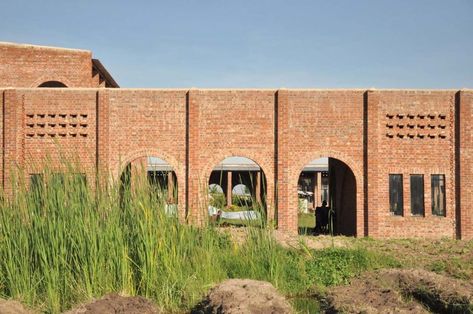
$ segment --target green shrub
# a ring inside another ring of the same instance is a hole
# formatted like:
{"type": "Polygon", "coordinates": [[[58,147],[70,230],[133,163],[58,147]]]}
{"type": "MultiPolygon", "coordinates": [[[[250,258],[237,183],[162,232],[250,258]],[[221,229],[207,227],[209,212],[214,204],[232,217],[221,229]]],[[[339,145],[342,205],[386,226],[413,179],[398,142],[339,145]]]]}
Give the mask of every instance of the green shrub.
{"type": "MultiPolygon", "coordinates": [[[[141,295],[152,299],[167,311],[180,311],[189,309],[201,299],[211,286],[227,278],[250,278],[268,281],[288,295],[302,294],[315,287],[347,282],[349,278],[364,270],[376,267],[375,257],[362,250],[332,249],[317,251],[301,251],[281,247],[271,235],[271,230],[261,223],[246,228],[247,241],[242,244],[232,242],[229,236],[211,226],[200,228],[180,223],[176,217],[166,215],[164,194],[150,187],[146,179],[138,180],[132,188],[126,184],[104,185],[85,180],[75,174],[84,172],[74,168],[61,177],[47,170],[28,191],[25,184],[19,183],[14,197],[0,199],[0,296],[17,299],[42,311],[57,313],[88,299],[101,296],[109,292],[120,292],[132,295],[141,295]]],[[[100,182],[108,182],[108,178],[98,178],[100,182]]]]}

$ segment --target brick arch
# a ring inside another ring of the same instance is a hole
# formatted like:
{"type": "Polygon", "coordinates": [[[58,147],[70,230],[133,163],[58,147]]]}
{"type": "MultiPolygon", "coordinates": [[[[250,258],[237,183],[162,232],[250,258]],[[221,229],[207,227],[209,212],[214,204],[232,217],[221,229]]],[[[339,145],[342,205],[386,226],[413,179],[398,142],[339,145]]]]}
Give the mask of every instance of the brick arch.
{"type": "Polygon", "coordinates": [[[185,167],[177,167],[180,165],[175,157],[167,153],[157,149],[142,149],[133,151],[125,155],[125,157],[120,159],[117,165],[115,165],[112,171],[115,179],[118,180],[128,164],[137,159],[143,157],[156,157],[160,158],[164,160],[171,165],[172,169],[175,173],[177,178],[177,185],[178,189],[177,193],[178,211],[179,220],[183,221],[185,220],[186,212],[185,213],[186,206],[185,202],[186,186],[185,167]]]}
{"type": "Polygon", "coordinates": [[[162,159],[169,163],[177,174],[180,169],[176,166],[179,164],[176,158],[171,155],[159,150],[140,149],[142,150],[137,150],[127,154],[124,158],[120,158],[119,162],[118,167],[114,173],[117,178],[121,175],[127,165],[133,161],[141,157],[157,157],[162,159]]]}
{"type": "Polygon", "coordinates": [[[204,180],[204,181],[208,186],[209,178],[210,180],[210,175],[214,167],[220,162],[230,157],[242,157],[247,158],[251,160],[257,164],[261,169],[266,177],[267,177],[266,166],[263,166],[257,159],[252,157],[248,157],[248,154],[233,152],[226,154],[217,156],[210,158],[206,165],[203,169],[202,172],[204,180]]]}
{"type": "MultiPolygon", "coordinates": [[[[215,165],[229,157],[242,157],[247,158],[255,162],[262,170],[266,180],[266,204],[267,216],[270,221],[274,219],[274,189],[273,185],[274,177],[274,172],[271,167],[274,165],[263,162],[260,158],[256,157],[254,153],[250,152],[243,151],[237,150],[231,150],[224,153],[218,154],[208,159],[208,161],[201,171],[201,180],[199,184],[200,188],[200,195],[206,195],[203,199],[206,207],[208,203],[207,196],[208,183],[210,178],[210,175],[215,165]]],[[[203,205],[201,202],[199,206],[203,205]]]]}
{"type": "MultiPolygon", "coordinates": [[[[356,225],[355,227],[357,236],[363,236],[364,232],[365,214],[364,210],[363,189],[363,175],[362,166],[360,166],[349,156],[347,154],[332,150],[323,150],[325,151],[310,152],[302,153],[298,163],[291,167],[290,177],[289,198],[297,198],[297,185],[300,174],[306,164],[315,159],[324,157],[336,159],[345,164],[353,173],[355,181],[356,193],[356,225]]],[[[293,210],[297,211],[297,207],[293,210]]]]}
{"type": "Polygon", "coordinates": [[[69,87],[74,87],[70,80],[65,77],[64,76],[53,73],[51,73],[43,75],[35,81],[34,82],[31,86],[32,88],[36,88],[37,87],[41,84],[45,82],[52,81],[57,81],[62,83],[67,86],[65,87],[71,88],[69,87]]]}
{"type": "MultiPolygon", "coordinates": [[[[358,166],[356,162],[352,158],[347,155],[336,151],[328,150],[326,151],[319,151],[316,153],[309,152],[302,154],[302,156],[294,169],[297,169],[296,176],[296,180],[297,180],[304,167],[310,162],[315,159],[326,157],[329,158],[337,159],[342,162],[346,164],[354,173],[357,185],[359,185],[361,181],[362,175],[362,168],[358,166]]],[[[291,182],[294,181],[292,177],[291,182]]]]}

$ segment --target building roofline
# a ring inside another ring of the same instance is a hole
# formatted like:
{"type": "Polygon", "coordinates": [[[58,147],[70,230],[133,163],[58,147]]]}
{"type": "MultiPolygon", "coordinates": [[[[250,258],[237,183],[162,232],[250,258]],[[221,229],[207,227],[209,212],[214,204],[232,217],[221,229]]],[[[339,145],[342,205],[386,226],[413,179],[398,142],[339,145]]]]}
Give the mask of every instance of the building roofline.
{"type": "Polygon", "coordinates": [[[19,43],[7,42],[0,41],[0,46],[8,46],[20,48],[42,49],[48,50],[65,51],[69,52],[86,53],[90,54],[93,53],[89,50],[72,48],[67,48],[51,46],[38,45],[30,44],[19,43]]]}
{"type": "MultiPolygon", "coordinates": [[[[68,91],[75,90],[101,90],[99,91],[107,90],[115,92],[139,91],[168,91],[177,92],[200,91],[223,91],[232,92],[230,91],[240,92],[249,91],[247,92],[256,91],[272,91],[276,92],[282,89],[247,89],[243,88],[237,89],[208,89],[186,88],[160,88],[162,87],[154,88],[108,88],[86,87],[68,87],[67,89],[63,89],[68,91]]],[[[357,90],[360,91],[385,92],[457,92],[472,92],[473,88],[461,88],[457,89],[383,89],[375,90],[371,89],[357,90]]],[[[300,90],[292,89],[288,91],[353,91],[353,89],[308,89],[300,90]]],[[[33,90],[38,91],[38,89],[31,87],[10,87],[12,86],[4,87],[0,86],[0,89],[4,90],[9,89],[24,91],[25,90],[33,90]]],[[[46,90],[49,88],[43,88],[40,90],[46,90]]],[[[55,87],[51,89],[57,90],[55,87]]]]}
{"type": "Polygon", "coordinates": [[[99,59],[92,59],[92,63],[94,68],[98,71],[100,72],[100,74],[104,76],[105,80],[110,84],[112,88],[118,88],[119,86],[117,82],[115,81],[111,75],[103,65],[100,61],[99,59]]]}

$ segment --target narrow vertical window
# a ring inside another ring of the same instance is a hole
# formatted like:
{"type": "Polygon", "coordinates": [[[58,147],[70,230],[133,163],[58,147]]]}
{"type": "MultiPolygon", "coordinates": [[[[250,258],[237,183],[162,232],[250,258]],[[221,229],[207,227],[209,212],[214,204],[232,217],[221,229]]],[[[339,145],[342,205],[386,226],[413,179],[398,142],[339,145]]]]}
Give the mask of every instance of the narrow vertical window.
{"type": "Polygon", "coordinates": [[[31,193],[39,195],[40,194],[43,192],[43,179],[41,174],[31,174],[30,177],[30,191],[31,193]]]}
{"type": "Polygon", "coordinates": [[[394,215],[403,215],[403,178],[402,174],[389,174],[389,192],[390,212],[394,215]]]}
{"type": "Polygon", "coordinates": [[[29,197],[31,198],[32,203],[36,209],[37,210],[38,210],[43,206],[44,202],[44,183],[42,174],[31,174],[30,177],[29,197]]]}
{"type": "Polygon", "coordinates": [[[441,174],[435,174],[431,176],[431,195],[432,211],[432,215],[441,216],[446,216],[446,208],[445,185],[445,175],[441,174]]]}
{"type": "Polygon", "coordinates": [[[410,176],[411,205],[411,211],[412,215],[420,216],[424,216],[424,179],[423,175],[415,174],[410,176]]]}
{"type": "Polygon", "coordinates": [[[65,175],[61,173],[53,173],[49,183],[51,184],[53,188],[64,188],[65,186],[65,175]]]}

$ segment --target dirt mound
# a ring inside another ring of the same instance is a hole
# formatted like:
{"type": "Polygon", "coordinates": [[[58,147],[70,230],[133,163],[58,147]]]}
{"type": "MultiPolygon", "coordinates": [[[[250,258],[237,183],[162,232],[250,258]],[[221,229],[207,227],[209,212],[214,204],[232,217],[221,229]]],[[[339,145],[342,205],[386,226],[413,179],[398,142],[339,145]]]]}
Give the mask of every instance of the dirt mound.
{"type": "Polygon", "coordinates": [[[265,314],[293,313],[292,307],[287,301],[270,283],[266,282],[244,279],[231,279],[223,282],[212,289],[204,301],[191,311],[195,314],[200,313],[220,313],[224,314],[243,313],[265,314]]]}
{"type": "Polygon", "coordinates": [[[473,286],[469,283],[422,270],[410,270],[390,269],[365,274],[359,278],[353,280],[350,285],[334,287],[329,291],[327,299],[327,312],[362,313],[429,313],[428,310],[438,313],[473,313],[473,286]]]}
{"type": "Polygon", "coordinates": [[[399,290],[394,288],[392,283],[385,281],[383,275],[379,273],[374,273],[370,274],[365,274],[363,277],[352,280],[351,284],[347,286],[340,286],[332,288],[328,293],[327,302],[328,304],[327,313],[336,313],[340,312],[347,313],[429,313],[419,304],[412,300],[408,301],[404,300],[402,295],[399,290]]]}
{"type": "Polygon", "coordinates": [[[36,313],[26,308],[24,305],[17,301],[0,299],[0,313],[3,314],[31,314],[36,313]]]}
{"type": "Polygon", "coordinates": [[[121,296],[117,294],[109,294],[100,299],[87,304],[82,305],[65,313],[68,314],[126,314],[155,314],[160,312],[152,302],[142,297],[131,297],[121,296]]]}
{"type": "Polygon", "coordinates": [[[403,294],[413,297],[427,306],[431,310],[436,312],[457,313],[473,313],[473,285],[470,283],[423,270],[404,270],[392,269],[383,271],[383,276],[390,279],[396,283],[403,294]]]}

